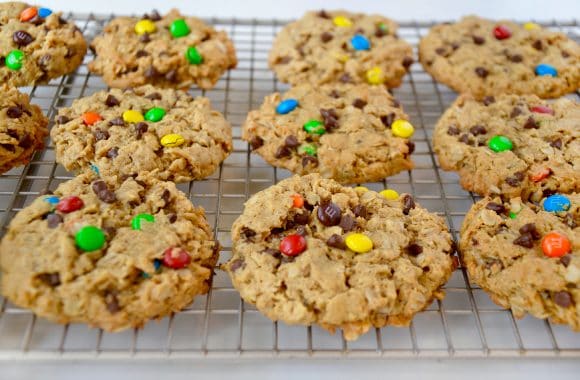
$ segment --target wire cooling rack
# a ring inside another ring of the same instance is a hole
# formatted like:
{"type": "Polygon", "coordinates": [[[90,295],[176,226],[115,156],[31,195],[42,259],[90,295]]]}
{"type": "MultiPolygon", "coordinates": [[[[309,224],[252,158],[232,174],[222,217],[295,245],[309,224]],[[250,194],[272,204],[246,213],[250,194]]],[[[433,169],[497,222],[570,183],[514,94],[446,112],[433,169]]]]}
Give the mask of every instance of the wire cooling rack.
{"type": "MultiPolygon", "coordinates": [[[[539,357],[580,357],[580,336],[565,327],[530,317],[517,321],[511,313],[495,305],[481,289],[469,282],[465,269],[460,266],[445,287],[446,299],[435,302],[426,310],[418,314],[408,328],[389,327],[372,330],[355,342],[346,342],[339,332],[332,335],[317,327],[297,327],[269,321],[252,306],[243,303],[224,272],[216,270],[211,291],[205,296],[200,296],[184,311],[156,322],[150,322],[142,329],[112,334],[78,324],[64,326],[51,323],[0,299],[0,360],[25,359],[230,358],[314,357],[366,358],[539,357]]],[[[291,175],[288,171],[273,168],[256,155],[250,154],[247,143],[240,139],[240,126],[249,110],[258,107],[267,94],[288,88],[277,82],[267,65],[267,56],[274,36],[285,22],[278,20],[211,19],[207,21],[229,33],[236,45],[239,61],[238,67],[226,74],[212,91],[191,90],[191,94],[208,96],[216,108],[224,113],[233,126],[234,151],[217,172],[205,180],[178,185],[194,203],[203,206],[217,237],[223,246],[219,263],[228,260],[231,254],[230,228],[249,196],[291,175]]],[[[366,186],[379,191],[388,185],[400,192],[412,193],[422,205],[444,217],[455,239],[465,214],[476,198],[459,187],[457,174],[442,171],[435,160],[430,142],[434,123],[456,95],[446,87],[436,83],[415,63],[401,87],[393,91],[416,126],[415,169],[366,186]]],[[[60,183],[73,177],[60,166],[54,163],[54,148],[50,145],[43,151],[37,153],[29,165],[11,170],[0,177],[0,224],[3,233],[14,214],[29,203],[45,189],[54,189],[60,183]]],[[[88,73],[86,65],[93,58],[90,52],[77,72],[42,86],[24,89],[52,120],[60,107],[70,106],[73,100],[106,88],[101,79],[88,73]]],[[[75,21],[90,41],[113,16],[69,14],[68,19],[75,21]]],[[[404,22],[399,31],[400,37],[415,45],[433,24],[424,22],[404,22]]],[[[565,32],[576,41],[580,40],[580,28],[575,20],[566,22],[551,22],[543,26],[565,32]]]]}

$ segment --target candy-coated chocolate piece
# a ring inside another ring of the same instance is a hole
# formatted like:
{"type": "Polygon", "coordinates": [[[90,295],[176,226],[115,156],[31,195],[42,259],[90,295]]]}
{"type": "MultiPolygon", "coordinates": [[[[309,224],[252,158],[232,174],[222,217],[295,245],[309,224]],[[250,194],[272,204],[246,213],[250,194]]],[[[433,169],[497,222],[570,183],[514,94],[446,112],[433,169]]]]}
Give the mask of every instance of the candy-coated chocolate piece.
{"type": "Polygon", "coordinates": [[[198,65],[202,63],[203,63],[203,57],[196,47],[194,46],[189,46],[186,52],[186,57],[189,63],[191,64],[198,65]]]}
{"type": "Polygon", "coordinates": [[[20,21],[24,22],[33,19],[38,13],[38,9],[35,7],[28,7],[21,12],[20,17],[20,21]]]}
{"type": "Polygon", "coordinates": [[[23,65],[23,63],[25,59],[25,53],[20,50],[16,49],[9,52],[9,53],[5,58],[5,65],[10,69],[16,71],[21,69],[23,65]]]}
{"type": "Polygon", "coordinates": [[[178,20],[173,21],[170,26],[170,32],[174,38],[178,38],[183,37],[189,35],[191,31],[185,20],[181,19],[176,19],[178,20]]]}
{"type": "Polygon", "coordinates": [[[53,13],[51,9],[47,8],[39,8],[38,11],[38,16],[42,18],[45,18],[49,16],[53,13]]]}
{"type": "Polygon", "coordinates": [[[357,233],[352,233],[346,236],[345,241],[347,247],[354,252],[359,253],[365,253],[369,251],[373,248],[373,244],[371,239],[367,236],[363,234],[357,233]]]}
{"type": "Polygon", "coordinates": [[[382,190],[379,194],[385,198],[389,200],[397,200],[399,197],[399,193],[392,189],[384,189],[386,190],[382,190]]]}
{"type": "Polygon", "coordinates": [[[549,257],[556,258],[561,257],[570,252],[571,248],[571,243],[569,239],[564,235],[558,232],[553,231],[547,234],[543,237],[541,245],[544,254],[549,257]]]}
{"type": "Polygon", "coordinates": [[[82,199],[76,196],[68,196],[59,200],[56,206],[57,210],[64,213],[68,213],[76,211],[80,209],[85,205],[82,199]]]}
{"type": "Polygon", "coordinates": [[[553,194],[545,199],[543,203],[543,209],[548,212],[559,212],[568,210],[571,206],[571,202],[570,202],[569,198],[564,195],[560,194],[553,194]]]}
{"type": "Polygon", "coordinates": [[[75,234],[75,241],[77,246],[84,251],[88,252],[97,250],[103,247],[105,243],[105,235],[103,231],[98,227],[89,225],[82,228],[75,234]]]}
{"type": "Polygon", "coordinates": [[[352,37],[351,41],[350,41],[353,48],[358,51],[365,50],[370,50],[371,46],[370,42],[364,35],[360,34],[356,34],[356,35],[352,37]]]}
{"type": "Polygon", "coordinates": [[[128,123],[136,123],[144,121],[144,118],[140,111],[133,110],[127,110],[123,112],[122,116],[124,121],[128,123]]]}
{"type": "Polygon", "coordinates": [[[538,182],[550,176],[551,172],[551,169],[549,168],[544,168],[530,176],[530,179],[535,182],[538,182]]]}
{"type": "Polygon", "coordinates": [[[528,30],[541,29],[541,26],[536,23],[531,22],[527,22],[523,24],[524,29],[528,30]]]}
{"type": "Polygon", "coordinates": [[[145,119],[152,122],[156,122],[161,121],[166,114],[166,113],[165,109],[158,107],[154,107],[147,111],[145,115],[145,119]]]}
{"type": "Polygon", "coordinates": [[[556,68],[548,64],[540,64],[536,66],[535,71],[536,75],[541,76],[548,76],[557,77],[558,73],[556,68]]]}
{"type": "Polygon", "coordinates": [[[333,22],[336,26],[343,27],[351,27],[352,25],[352,21],[348,18],[344,16],[336,16],[335,18],[334,16],[333,22]]]}
{"type": "Polygon", "coordinates": [[[293,203],[293,207],[298,208],[302,208],[304,205],[304,198],[299,194],[293,194],[292,197],[293,203]]]}
{"type": "Polygon", "coordinates": [[[384,83],[385,79],[382,70],[378,67],[374,67],[366,72],[366,78],[368,83],[371,84],[376,85],[384,83]]]}
{"type": "Polygon", "coordinates": [[[289,98],[291,99],[286,99],[280,102],[276,108],[276,112],[279,114],[287,114],[295,109],[299,104],[299,102],[295,99],[289,98]]]}
{"type": "Polygon", "coordinates": [[[141,213],[132,218],[131,223],[132,229],[135,230],[141,230],[141,226],[143,221],[150,222],[148,223],[153,223],[155,220],[154,216],[150,214],[146,213],[141,213]]]}
{"type": "Polygon", "coordinates": [[[154,22],[150,20],[146,19],[145,20],[141,20],[136,23],[134,29],[136,34],[141,35],[154,33],[156,30],[156,26],[154,22]]]}
{"type": "Polygon", "coordinates": [[[554,115],[554,110],[549,107],[539,105],[541,106],[534,106],[533,108],[532,106],[530,110],[535,113],[546,114],[554,115]]]}
{"type": "Polygon", "coordinates": [[[316,156],[317,154],[317,149],[316,145],[312,144],[302,144],[298,149],[298,153],[303,154],[305,154],[311,156],[316,156]]]}
{"type": "Polygon", "coordinates": [[[58,196],[48,196],[43,200],[52,205],[54,205],[58,204],[60,200],[58,196]]]}
{"type": "Polygon", "coordinates": [[[279,249],[281,253],[287,256],[296,256],[302,253],[306,249],[307,245],[306,239],[301,235],[297,234],[293,234],[287,236],[280,242],[279,249]]]}
{"type": "Polygon", "coordinates": [[[513,144],[511,140],[505,136],[500,135],[496,135],[491,138],[488,143],[489,148],[495,152],[501,152],[514,149],[513,148],[513,144]]]}
{"type": "Polygon", "coordinates": [[[496,39],[501,40],[507,39],[508,38],[512,35],[511,31],[507,26],[503,25],[498,25],[498,26],[494,28],[493,33],[496,39]]]}
{"type": "Polygon", "coordinates": [[[181,135],[177,134],[167,134],[162,137],[160,141],[161,144],[166,147],[176,147],[182,145],[185,141],[185,140],[181,135]]]}
{"type": "Polygon", "coordinates": [[[303,127],[305,131],[311,134],[314,134],[321,135],[327,132],[322,121],[316,120],[312,119],[314,120],[310,120],[306,123],[305,123],[303,127]]]}
{"type": "Polygon", "coordinates": [[[85,124],[89,126],[93,125],[98,122],[102,120],[102,118],[98,113],[92,112],[86,112],[82,115],[82,119],[85,124]]]}
{"type": "Polygon", "coordinates": [[[414,128],[412,124],[408,121],[407,120],[399,119],[400,120],[396,120],[392,123],[391,128],[392,132],[395,136],[403,138],[407,138],[411,137],[414,133],[414,128]]]}
{"type": "Polygon", "coordinates": [[[186,267],[191,263],[191,258],[188,252],[181,248],[177,247],[170,247],[165,250],[163,258],[163,264],[168,267],[174,269],[181,269],[186,267]]]}

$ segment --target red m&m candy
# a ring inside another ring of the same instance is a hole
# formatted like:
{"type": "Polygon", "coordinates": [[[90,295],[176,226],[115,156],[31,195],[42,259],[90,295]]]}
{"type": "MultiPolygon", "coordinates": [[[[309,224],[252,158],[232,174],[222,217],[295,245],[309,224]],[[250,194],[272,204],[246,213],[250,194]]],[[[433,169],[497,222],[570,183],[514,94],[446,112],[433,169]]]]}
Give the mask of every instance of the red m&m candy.
{"type": "Polygon", "coordinates": [[[280,243],[279,249],[281,253],[287,256],[296,256],[300,254],[305,250],[307,245],[306,240],[302,235],[293,234],[285,237],[280,243]]]}
{"type": "Polygon", "coordinates": [[[170,247],[165,250],[163,258],[163,264],[167,267],[174,269],[179,269],[187,267],[191,263],[191,258],[188,252],[181,248],[177,247],[170,247]]]}
{"type": "Polygon", "coordinates": [[[544,254],[549,257],[555,258],[564,256],[565,254],[569,252],[571,248],[571,244],[568,238],[564,235],[557,232],[550,232],[544,236],[541,243],[544,254]]]}
{"type": "Polygon", "coordinates": [[[531,108],[531,111],[535,113],[546,114],[554,115],[554,111],[550,108],[546,106],[535,106],[531,108]]]}
{"type": "Polygon", "coordinates": [[[493,31],[494,36],[499,40],[507,39],[508,38],[512,35],[511,31],[508,27],[503,25],[498,25],[500,26],[495,27],[493,31]]]}
{"type": "Polygon", "coordinates": [[[84,203],[81,198],[80,198],[76,196],[69,196],[61,199],[56,206],[57,210],[64,213],[68,213],[76,211],[80,209],[84,206],[84,203]]]}

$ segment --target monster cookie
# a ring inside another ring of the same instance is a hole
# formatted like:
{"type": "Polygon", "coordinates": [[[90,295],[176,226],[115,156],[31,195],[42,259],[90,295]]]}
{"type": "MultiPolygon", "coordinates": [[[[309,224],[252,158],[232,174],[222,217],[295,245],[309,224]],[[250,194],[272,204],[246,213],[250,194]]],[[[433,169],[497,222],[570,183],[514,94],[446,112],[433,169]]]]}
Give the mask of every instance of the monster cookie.
{"type": "Polygon", "coordinates": [[[2,86],[0,88],[2,95],[0,102],[0,173],[4,173],[13,167],[25,164],[29,162],[35,150],[44,148],[44,139],[48,134],[48,120],[43,114],[39,106],[30,104],[28,96],[19,92],[16,88],[12,87],[2,86]]]}
{"type": "Polygon", "coordinates": [[[415,314],[428,306],[432,300],[444,296],[441,288],[453,271],[452,242],[449,233],[442,219],[417,205],[410,195],[393,196],[394,191],[386,191],[383,195],[360,187],[355,189],[341,186],[337,182],[312,174],[302,177],[296,176],[281,182],[253,196],[246,204],[243,213],[235,222],[232,229],[233,256],[223,267],[230,275],[234,285],[246,302],[253,304],[270,319],[283,321],[290,324],[312,325],[317,324],[332,332],[339,327],[347,340],[354,340],[372,328],[388,325],[408,325],[415,314]]]}
{"type": "Polygon", "coordinates": [[[272,165],[285,168],[299,174],[305,174],[315,172],[343,183],[360,183],[380,180],[387,176],[412,168],[413,164],[409,157],[415,146],[409,139],[414,130],[397,101],[393,99],[383,86],[332,84],[317,86],[303,84],[293,88],[283,95],[276,93],[266,97],[260,109],[250,112],[243,127],[242,138],[250,143],[252,149],[272,165]]]}
{"type": "Polygon", "coordinates": [[[550,31],[532,23],[527,23],[522,26],[510,21],[493,21],[470,16],[454,24],[444,24],[433,27],[427,36],[420,41],[419,50],[420,60],[424,68],[437,80],[462,93],[470,93],[478,98],[506,93],[521,94],[534,94],[544,98],[555,98],[576,90],[580,87],[580,46],[562,33],[550,31]]]}
{"type": "Polygon", "coordinates": [[[72,23],[66,21],[60,17],[60,13],[53,13],[49,8],[40,8],[17,2],[0,3],[0,82],[14,86],[24,86],[47,82],[52,79],[74,71],[81,64],[87,49],[86,43],[80,30],[72,23]]]}
{"type": "Polygon", "coordinates": [[[156,86],[187,89],[193,85],[206,89],[212,88],[225,71],[235,67],[237,63],[234,46],[225,32],[216,30],[199,19],[181,15],[177,10],[173,10],[163,17],[155,11],[140,18],[121,17],[115,19],[105,26],[103,34],[95,38],[91,44],[96,57],[89,65],[90,71],[103,76],[103,80],[111,87],[121,88],[152,84],[156,86]]]}
{"type": "Polygon", "coordinates": [[[14,217],[0,246],[3,295],[18,306],[31,309],[35,314],[59,323],[81,322],[110,331],[142,326],[149,319],[160,318],[187,306],[197,294],[206,294],[219,250],[201,208],[194,207],[172,182],[140,181],[130,177],[116,186],[85,174],[60,185],[53,195],[41,196],[14,217]]]}
{"type": "Polygon", "coordinates": [[[51,133],[56,149],[56,160],[69,170],[80,171],[93,170],[102,176],[120,179],[128,175],[137,175],[139,179],[145,176],[153,176],[159,179],[181,182],[204,178],[212,173],[232,150],[231,127],[220,113],[212,109],[209,100],[203,97],[193,98],[185,92],[169,89],[157,89],[149,85],[124,91],[117,89],[95,93],[91,96],[74,101],[71,108],[60,109],[51,133]]]}
{"type": "Polygon", "coordinates": [[[284,27],[277,36],[269,56],[269,64],[281,81],[296,84],[306,83],[319,84],[337,82],[354,83],[383,84],[391,88],[398,87],[413,61],[413,53],[410,45],[396,36],[397,26],[393,21],[378,15],[355,14],[343,11],[321,12],[307,12],[301,19],[284,27]]]}
{"type": "Polygon", "coordinates": [[[580,191],[580,104],[568,99],[561,99],[549,104],[535,96],[502,95],[495,98],[486,96],[481,102],[465,95],[460,97],[444,114],[435,127],[433,142],[442,169],[459,171],[461,185],[466,189],[482,195],[501,194],[511,197],[520,196],[527,200],[530,195],[536,201],[557,191],[565,192],[580,191]]]}
{"type": "Polygon", "coordinates": [[[493,300],[502,307],[511,309],[514,315],[519,318],[529,313],[538,318],[550,318],[553,322],[569,324],[575,331],[580,331],[580,227],[580,196],[577,192],[566,195],[555,194],[542,200],[539,204],[522,202],[518,197],[504,202],[498,197],[484,199],[475,204],[466,216],[461,229],[460,250],[472,280],[488,292],[493,300]]]}

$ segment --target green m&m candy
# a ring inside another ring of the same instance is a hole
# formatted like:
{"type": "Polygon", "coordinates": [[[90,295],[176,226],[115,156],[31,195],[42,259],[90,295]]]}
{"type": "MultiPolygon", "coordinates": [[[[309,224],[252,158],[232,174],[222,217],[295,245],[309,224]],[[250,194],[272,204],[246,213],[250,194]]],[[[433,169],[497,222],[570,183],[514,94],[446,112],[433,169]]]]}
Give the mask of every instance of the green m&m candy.
{"type": "Polygon", "coordinates": [[[311,144],[302,144],[298,149],[298,153],[302,154],[306,154],[310,156],[316,156],[317,152],[317,148],[315,145],[311,144]]]}
{"type": "Polygon", "coordinates": [[[488,143],[489,148],[495,152],[502,152],[508,150],[512,150],[513,148],[513,144],[511,140],[505,136],[500,135],[496,135],[491,138],[488,143]]]}
{"type": "Polygon", "coordinates": [[[140,213],[142,214],[137,214],[131,221],[131,225],[133,230],[141,230],[141,225],[142,221],[153,223],[155,220],[154,216],[150,214],[146,213],[140,213]]]}
{"type": "Polygon", "coordinates": [[[145,115],[144,116],[145,119],[152,122],[157,122],[161,120],[162,120],[166,113],[166,111],[162,108],[158,107],[154,107],[147,111],[145,115]]]}
{"type": "Polygon", "coordinates": [[[22,68],[25,57],[24,53],[20,50],[15,49],[17,50],[13,50],[6,56],[5,60],[5,64],[9,69],[14,70],[19,70],[22,68]]]}
{"type": "Polygon", "coordinates": [[[178,19],[174,21],[173,21],[170,26],[170,32],[174,38],[178,38],[183,37],[188,35],[191,31],[184,19],[178,19]]]}
{"type": "Polygon", "coordinates": [[[99,228],[94,226],[89,225],[82,228],[76,233],[75,237],[75,241],[77,246],[84,251],[94,251],[99,249],[103,247],[105,242],[105,235],[103,231],[99,228]]]}
{"type": "Polygon", "coordinates": [[[202,63],[203,62],[203,58],[201,54],[199,52],[196,47],[192,46],[188,48],[186,52],[186,56],[190,64],[198,65],[202,63]]]}
{"type": "Polygon", "coordinates": [[[318,120],[310,120],[302,126],[307,133],[321,135],[327,132],[322,122],[318,120]]]}

